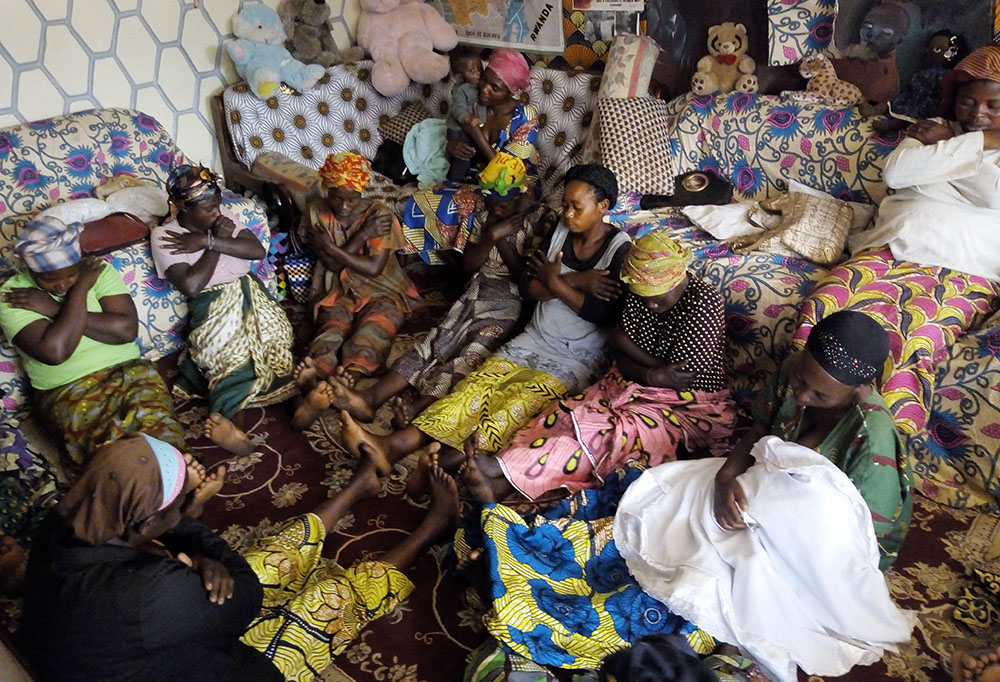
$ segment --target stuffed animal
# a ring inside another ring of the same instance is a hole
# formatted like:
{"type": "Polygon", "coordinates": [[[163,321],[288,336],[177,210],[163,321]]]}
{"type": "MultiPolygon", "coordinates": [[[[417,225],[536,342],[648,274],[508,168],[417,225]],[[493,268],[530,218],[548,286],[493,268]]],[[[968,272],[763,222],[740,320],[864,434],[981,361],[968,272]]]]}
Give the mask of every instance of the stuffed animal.
{"type": "Polygon", "coordinates": [[[363,54],[360,48],[352,47],[341,51],[337,49],[329,21],[331,10],[326,0],[284,0],[277,10],[287,35],[286,46],[294,58],[307,63],[315,63],[327,68],[337,64],[354,62],[360,60],[363,54]]]}
{"type": "Polygon", "coordinates": [[[434,51],[449,51],[457,45],[457,36],[453,28],[428,4],[421,0],[361,0],[361,10],[356,33],[358,46],[370,54],[374,62],[372,73],[372,86],[384,96],[390,97],[400,93],[409,85],[410,80],[427,85],[446,78],[450,70],[448,57],[434,51]]]}
{"type": "Polygon", "coordinates": [[[865,101],[862,91],[856,86],[838,78],[834,67],[830,60],[821,52],[807,57],[800,62],[799,72],[808,82],[806,92],[827,102],[834,104],[851,106],[859,104],[865,101]]]}
{"type": "Polygon", "coordinates": [[[268,98],[274,94],[282,81],[300,92],[310,90],[325,73],[325,69],[318,64],[305,64],[294,59],[284,45],[286,37],[280,18],[274,10],[264,4],[252,4],[244,7],[233,19],[233,32],[239,39],[226,43],[227,50],[235,65],[237,72],[250,86],[252,91],[261,98],[268,98]]]}
{"type": "Polygon", "coordinates": [[[691,79],[691,89],[697,95],[729,92],[735,90],[750,93],[756,92],[758,88],[757,78],[753,73],[756,67],[755,61],[746,54],[748,43],[746,27],[741,23],[726,22],[709,28],[708,45],[709,54],[698,61],[696,72],[691,79]]]}

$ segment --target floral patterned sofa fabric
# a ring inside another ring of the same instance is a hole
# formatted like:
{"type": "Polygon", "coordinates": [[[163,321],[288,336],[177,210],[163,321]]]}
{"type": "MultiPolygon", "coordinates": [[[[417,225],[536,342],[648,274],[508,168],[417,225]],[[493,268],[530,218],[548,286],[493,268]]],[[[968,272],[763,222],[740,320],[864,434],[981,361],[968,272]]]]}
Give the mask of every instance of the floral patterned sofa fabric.
{"type": "MultiPolygon", "coordinates": [[[[292,160],[318,170],[330,153],[355,150],[372,159],[382,141],[379,124],[398,114],[406,102],[420,101],[432,115],[443,117],[447,114],[449,85],[446,81],[431,85],[412,84],[403,93],[387,99],[375,91],[370,82],[371,61],[329,68],[326,82],[303,94],[284,90],[264,101],[253,95],[243,83],[230,86],[223,95],[226,119],[237,157],[249,169],[263,152],[279,152],[292,160]]],[[[600,75],[533,67],[531,85],[522,98],[533,105],[539,113],[540,170],[546,193],[557,187],[565,170],[580,160],[600,82],[600,75]]]]}
{"type": "Polygon", "coordinates": [[[10,247],[21,225],[38,212],[50,206],[70,199],[93,197],[93,188],[120,172],[163,185],[171,167],[183,160],[171,137],[153,117],[134,110],[122,109],[101,109],[86,111],[24,124],[0,130],[0,256],[7,271],[11,270],[10,247]]]}
{"type": "MultiPolygon", "coordinates": [[[[0,252],[9,254],[19,228],[40,210],[69,199],[93,196],[93,188],[118,173],[125,173],[164,185],[171,168],[185,159],[169,136],[151,116],[122,108],[86,111],[0,130],[0,252]]],[[[120,249],[104,256],[121,275],[133,299],[138,315],[139,332],[137,341],[143,355],[153,361],[181,348],[185,335],[187,304],[182,294],[156,274],[148,242],[120,249]]],[[[29,385],[17,353],[0,332],[0,404],[9,412],[25,406],[29,385]]],[[[256,201],[226,192],[222,205],[239,216],[266,246],[271,241],[266,214],[256,201]]],[[[254,272],[275,293],[276,282],[271,264],[265,259],[254,264],[254,272]]],[[[0,283],[20,264],[8,256],[0,273],[0,283]]]]}
{"type": "Polygon", "coordinates": [[[795,180],[844,200],[877,204],[887,195],[882,175],[885,159],[903,137],[901,132],[882,136],[871,127],[872,118],[862,118],[854,107],[836,107],[815,103],[798,103],[775,96],[740,93],[696,96],[689,94],[673,99],[668,106],[674,132],[673,139],[677,174],[698,170],[712,170],[732,183],[738,199],[763,199],[786,190],[778,181],[795,180]]]}

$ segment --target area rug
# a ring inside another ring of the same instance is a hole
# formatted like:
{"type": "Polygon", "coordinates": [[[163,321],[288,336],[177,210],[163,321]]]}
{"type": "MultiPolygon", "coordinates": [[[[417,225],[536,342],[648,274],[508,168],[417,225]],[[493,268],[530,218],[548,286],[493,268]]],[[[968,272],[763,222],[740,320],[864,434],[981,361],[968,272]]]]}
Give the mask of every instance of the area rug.
{"type": "MultiPolygon", "coordinates": [[[[308,511],[345,486],[356,464],[341,444],[339,418],[327,413],[305,432],[291,430],[289,404],[248,411],[247,430],[258,446],[251,456],[232,458],[199,435],[208,409],[203,401],[180,402],[177,407],[193,451],[210,466],[224,461],[229,469],[222,492],[207,507],[202,519],[236,547],[244,546],[279,522],[308,511]]],[[[956,646],[975,649],[997,641],[1000,634],[974,631],[952,619],[953,604],[965,583],[965,566],[980,560],[999,522],[971,511],[944,508],[918,495],[910,535],[894,568],[887,575],[891,591],[899,606],[917,611],[918,621],[911,642],[873,666],[857,668],[838,680],[853,681],[950,682],[950,660],[956,646]],[[977,533],[968,532],[978,517],[977,533]]],[[[449,567],[444,541],[417,562],[409,574],[416,587],[411,597],[393,612],[370,625],[319,679],[329,682],[460,682],[467,655],[486,638],[482,620],[488,606],[470,579],[449,567]]],[[[327,538],[325,555],[346,566],[389,550],[419,524],[427,504],[408,499],[403,488],[415,456],[399,461],[376,496],[359,504],[327,538]]],[[[462,286],[454,282],[448,291],[426,295],[424,304],[410,319],[392,349],[395,358],[441,317],[462,286]]],[[[0,626],[15,631],[20,606],[16,600],[0,601],[0,626]]],[[[289,308],[294,327],[304,335],[309,326],[302,310],[289,308]]],[[[165,358],[158,367],[170,383],[174,379],[176,358],[165,358]]],[[[387,432],[390,415],[383,407],[372,429],[387,432]]],[[[420,289],[430,288],[432,273],[414,275],[420,289]]],[[[801,675],[801,682],[820,682],[823,678],[801,675]]]]}

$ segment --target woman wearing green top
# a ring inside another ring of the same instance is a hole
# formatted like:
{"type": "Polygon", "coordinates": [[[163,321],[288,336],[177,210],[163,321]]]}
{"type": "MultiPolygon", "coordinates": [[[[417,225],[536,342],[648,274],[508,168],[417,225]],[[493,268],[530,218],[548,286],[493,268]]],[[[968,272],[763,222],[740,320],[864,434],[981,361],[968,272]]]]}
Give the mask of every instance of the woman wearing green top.
{"type": "Polygon", "coordinates": [[[888,335],[876,321],[861,312],[839,311],[821,321],[811,331],[805,351],[790,356],[753,409],[754,425],[731,452],[715,479],[714,512],[721,527],[727,530],[745,529],[741,510],[748,510],[746,495],[736,478],[752,465],[751,446],[768,433],[816,450],[844,471],[857,488],[870,510],[881,556],[880,569],[885,570],[895,561],[908,529],[912,504],[910,466],[888,407],[873,385],[880,376],[888,353],[888,335]]]}

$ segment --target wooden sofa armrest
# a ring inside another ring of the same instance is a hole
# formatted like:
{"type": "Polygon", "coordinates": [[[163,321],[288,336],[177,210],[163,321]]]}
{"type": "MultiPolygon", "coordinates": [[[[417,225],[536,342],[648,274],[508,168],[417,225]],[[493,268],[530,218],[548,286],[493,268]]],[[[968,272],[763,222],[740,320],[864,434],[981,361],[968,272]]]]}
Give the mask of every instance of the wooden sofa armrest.
{"type": "Polygon", "coordinates": [[[301,217],[300,212],[286,189],[264,177],[254,173],[252,169],[247,168],[236,156],[233,141],[227,125],[222,92],[211,97],[210,105],[216,137],[218,144],[224,180],[226,187],[237,192],[253,192],[264,204],[269,216],[277,216],[278,224],[276,231],[286,232],[297,225],[301,217]]]}

